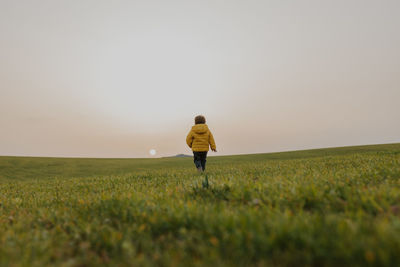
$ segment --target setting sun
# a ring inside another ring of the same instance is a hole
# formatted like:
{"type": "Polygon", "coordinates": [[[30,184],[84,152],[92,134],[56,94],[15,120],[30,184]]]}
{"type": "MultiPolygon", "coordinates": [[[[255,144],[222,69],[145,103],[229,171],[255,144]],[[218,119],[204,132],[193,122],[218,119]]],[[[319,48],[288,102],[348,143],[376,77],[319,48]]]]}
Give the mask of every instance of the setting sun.
{"type": "Polygon", "coordinates": [[[151,156],[155,156],[156,154],[156,150],[155,149],[151,149],[149,152],[149,153],[151,156]]]}

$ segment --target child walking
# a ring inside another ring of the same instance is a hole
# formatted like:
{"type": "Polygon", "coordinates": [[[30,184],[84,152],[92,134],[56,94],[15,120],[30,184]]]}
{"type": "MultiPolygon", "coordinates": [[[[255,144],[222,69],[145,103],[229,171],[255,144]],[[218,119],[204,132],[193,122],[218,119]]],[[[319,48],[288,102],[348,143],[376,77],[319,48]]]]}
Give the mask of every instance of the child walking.
{"type": "Polygon", "coordinates": [[[204,116],[200,115],[195,117],[195,124],[187,136],[186,141],[188,146],[192,149],[194,156],[194,163],[199,173],[205,171],[206,161],[207,154],[211,145],[211,151],[217,152],[215,142],[213,136],[211,132],[206,124],[206,120],[204,116]]]}

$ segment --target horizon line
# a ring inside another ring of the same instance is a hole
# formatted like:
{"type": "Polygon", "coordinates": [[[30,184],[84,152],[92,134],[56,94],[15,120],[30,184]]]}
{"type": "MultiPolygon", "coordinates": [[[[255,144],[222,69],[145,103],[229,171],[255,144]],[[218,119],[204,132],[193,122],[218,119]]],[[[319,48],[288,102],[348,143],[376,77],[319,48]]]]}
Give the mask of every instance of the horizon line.
{"type": "MultiPolygon", "coordinates": [[[[302,149],[286,150],[267,152],[245,153],[232,154],[222,155],[210,155],[207,157],[215,157],[238,156],[251,155],[270,154],[292,152],[308,151],[325,149],[344,148],[355,147],[370,146],[387,145],[391,145],[400,144],[400,140],[399,142],[383,143],[368,144],[356,145],[334,146],[330,147],[321,147],[306,149],[302,149]]],[[[29,158],[48,158],[71,159],[157,159],[174,158],[178,155],[185,155],[190,157],[192,156],[184,153],[179,153],[171,156],[157,157],[82,157],[76,156],[78,157],[70,156],[36,156],[28,155],[24,156],[12,155],[0,155],[0,157],[29,158]]]]}

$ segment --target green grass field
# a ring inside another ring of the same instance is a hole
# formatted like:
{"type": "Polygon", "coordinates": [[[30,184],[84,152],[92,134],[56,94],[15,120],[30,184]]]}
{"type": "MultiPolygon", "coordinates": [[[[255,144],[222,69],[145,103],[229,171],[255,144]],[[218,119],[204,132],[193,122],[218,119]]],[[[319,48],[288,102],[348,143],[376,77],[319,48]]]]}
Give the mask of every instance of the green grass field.
{"type": "Polygon", "coordinates": [[[400,144],[350,147],[251,155],[209,157],[207,175],[209,186],[204,185],[205,175],[196,174],[191,158],[129,159],[79,159],[55,158],[0,157],[0,266],[40,266],[47,265],[80,266],[110,265],[129,266],[351,266],[400,266],[400,144]]]}

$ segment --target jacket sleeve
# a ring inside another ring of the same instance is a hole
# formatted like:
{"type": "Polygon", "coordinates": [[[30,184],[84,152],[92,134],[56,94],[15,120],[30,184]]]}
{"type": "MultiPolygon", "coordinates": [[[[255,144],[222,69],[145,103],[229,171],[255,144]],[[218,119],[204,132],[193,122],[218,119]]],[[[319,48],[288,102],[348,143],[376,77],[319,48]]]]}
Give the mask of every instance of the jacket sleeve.
{"type": "Polygon", "coordinates": [[[193,133],[194,132],[190,131],[186,138],[186,142],[189,147],[192,148],[193,138],[193,133]]]}
{"type": "Polygon", "coordinates": [[[216,150],[216,146],[214,138],[210,130],[209,135],[209,143],[211,147],[212,150],[216,150]]]}

